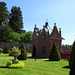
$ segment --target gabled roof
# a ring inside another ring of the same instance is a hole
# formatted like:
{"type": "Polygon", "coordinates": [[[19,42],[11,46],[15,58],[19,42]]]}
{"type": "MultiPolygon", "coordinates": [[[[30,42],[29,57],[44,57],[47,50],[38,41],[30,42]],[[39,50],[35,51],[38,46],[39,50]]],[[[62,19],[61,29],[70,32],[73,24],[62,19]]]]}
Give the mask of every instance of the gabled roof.
{"type": "MultiPolygon", "coordinates": [[[[48,35],[50,35],[52,32],[52,30],[49,26],[47,21],[45,24],[45,30],[48,35]]],[[[39,35],[42,33],[43,29],[40,29],[39,33],[38,31],[39,35]]]]}

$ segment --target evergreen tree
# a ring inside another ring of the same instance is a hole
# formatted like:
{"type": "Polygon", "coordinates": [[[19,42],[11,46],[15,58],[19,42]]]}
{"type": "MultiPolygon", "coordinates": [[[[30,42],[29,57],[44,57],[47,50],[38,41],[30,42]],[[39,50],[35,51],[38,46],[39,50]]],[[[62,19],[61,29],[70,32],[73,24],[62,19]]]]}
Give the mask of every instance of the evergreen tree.
{"type": "Polygon", "coordinates": [[[7,24],[9,19],[9,11],[7,10],[6,3],[4,2],[0,2],[0,29],[2,25],[3,26],[7,24]]]}
{"type": "Polygon", "coordinates": [[[0,41],[4,42],[2,41],[6,42],[7,40],[7,38],[12,30],[11,29],[8,23],[9,19],[9,11],[7,10],[6,3],[4,2],[0,2],[0,41]]]}
{"type": "Polygon", "coordinates": [[[7,42],[8,38],[8,37],[12,31],[11,28],[10,29],[8,25],[4,25],[6,26],[1,26],[0,31],[0,41],[3,42],[7,42]]]}
{"type": "Polygon", "coordinates": [[[73,60],[73,52],[74,54],[73,50],[74,51],[73,47],[74,43],[72,46],[72,48],[70,57],[69,64],[70,68],[71,67],[73,60]]]}
{"type": "Polygon", "coordinates": [[[7,45],[4,51],[4,53],[9,53],[9,49],[7,45]]]}
{"type": "Polygon", "coordinates": [[[20,49],[21,51],[21,55],[19,55],[18,59],[21,60],[26,60],[27,58],[27,54],[24,43],[21,43],[20,49]]]}
{"type": "Polygon", "coordinates": [[[12,31],[16,32],[20,33],[22,30],[23,26],[22,13],[20,7],[13,6],[11,10],[10,17],[10,22],[9,20],[10,27],[14,30],[12,31]]]}
{"type": "Polygon", "coordinates": [[[70,75],[75,75],[75,40],[72,47],[72,48],[70,60],[70,68],[71,72],[70,70],[70,75]]]}
{"type": "Polygon", "coordinates": [[[60,54],[57,47],[55,42],[53,42],[53,44],[51,52],[49,56],[49,61],[59,61],[61,59],[60,54]]]}

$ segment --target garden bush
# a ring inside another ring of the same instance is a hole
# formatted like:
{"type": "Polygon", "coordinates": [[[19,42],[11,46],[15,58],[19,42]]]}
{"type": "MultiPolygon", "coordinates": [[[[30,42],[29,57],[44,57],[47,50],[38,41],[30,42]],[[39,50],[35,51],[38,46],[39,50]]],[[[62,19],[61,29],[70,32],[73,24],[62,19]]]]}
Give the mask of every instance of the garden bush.
{"type": "Polygon", "coordinates": [[[14,64],[11,62],[7,62],[6,67],[13,68],[20,68],[24,67],[24,63],[20,61],[19,60],[18,64],[14,64]]]}
{"type": "Polygon", "coordinates": [[[75,47],[74,48],[75,44],[75,41],[72,46],[71,55],[70,54],[69,66],[71,67],[73,60],[74,51],[75,47]]]}
{"type": "Polygon", "coordinates": [[[21,51],[21,55],[19,55],[18,59],[21,60],[26,60],[27,58],[27,54],[24,43],[21,43],[20,49],[21,51]]]}
{"type": "Polygon", "coordinates": [[[1,47],[0,49],[0,53],[3,53],[3,49],[1,47]]]}
{"type": "Polygon", "coordinates": [[[72,49],[70,59],[69,63],[70,67],[70,75],[75,75],[75,40],[72,47],[72,49]]]}
{"type": "Polygon", "coordinates": [[[9,49],[8,46],[6,46],[4,52],[5,53],[9,53],[9,49]]]}
{"type": "Polygon", "coordinates": [[[57,47],[55,42],[53,42],[53,44],[51,52],[49,56],[49,61],[59,61],[61,58],[60,54],[57,47]]]}

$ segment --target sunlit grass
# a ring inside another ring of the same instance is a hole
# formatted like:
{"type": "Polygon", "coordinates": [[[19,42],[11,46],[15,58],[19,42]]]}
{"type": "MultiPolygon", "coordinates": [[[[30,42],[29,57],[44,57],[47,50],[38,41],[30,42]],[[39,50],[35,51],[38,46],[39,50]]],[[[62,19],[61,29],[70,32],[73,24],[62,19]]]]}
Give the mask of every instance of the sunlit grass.
{"type": "MultiPolygon", "coordinates": [[[[24,62],[25,66],[24,64],[24,67],[19,69],[5,68],[7,62],[11,62],[13,58],[11,59],[0,59],[0,75],[69,75],[69,69],[65,68],[62,67],[68,66],[68,61],[64,60],[56,61],[54,62],[50,61],[46,61],[49,59],[36,59],[36,62],[35,59],[31,59],[23,60],[20,61],[24,62]]],[[[1,57],[7,56],[9,54],[5,54],[1,57]]],[[[32,54],[28,53],[29,56],[32,54]]],[[[10,57],[9,55],[8,57],[10,57]]]]}

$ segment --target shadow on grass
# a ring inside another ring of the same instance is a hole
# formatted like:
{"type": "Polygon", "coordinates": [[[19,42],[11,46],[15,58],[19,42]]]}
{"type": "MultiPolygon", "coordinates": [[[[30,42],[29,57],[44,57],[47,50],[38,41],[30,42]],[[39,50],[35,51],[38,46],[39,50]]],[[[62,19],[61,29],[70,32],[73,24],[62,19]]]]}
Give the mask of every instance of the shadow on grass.
{"type": "Polygon", "coordinates": [[[30,56],[29,56],[26,58],[33,59],[49,59],[47,58],[41,58],[35,57],[37,58],[30,56]]]}
{"type": "Polygon", "coordinates": [[[70,69],[70,66],[65,66],[62,68],[69,69],[70,69]]]}
{"type": "Polygon", "coordinates": [[[19,67],[14,68],[12,67],[0,66],[0,68],[4,68],[13,69],[18,69],[23,68],[21,67],[17,68],[19,67]]]}
{"type": "Polygon", "coordinates": [[[44,61],[48,61],[51,62],[49,61],[56,62],[57,61],[58,63],[58,60],[53,61],[55,60],[48,60],[50,59],[44,61]]]}
{"type": "Polygon", "coordinates": [[[0,68],[8,68],[5,66],[0,66],[0,68]]]}

